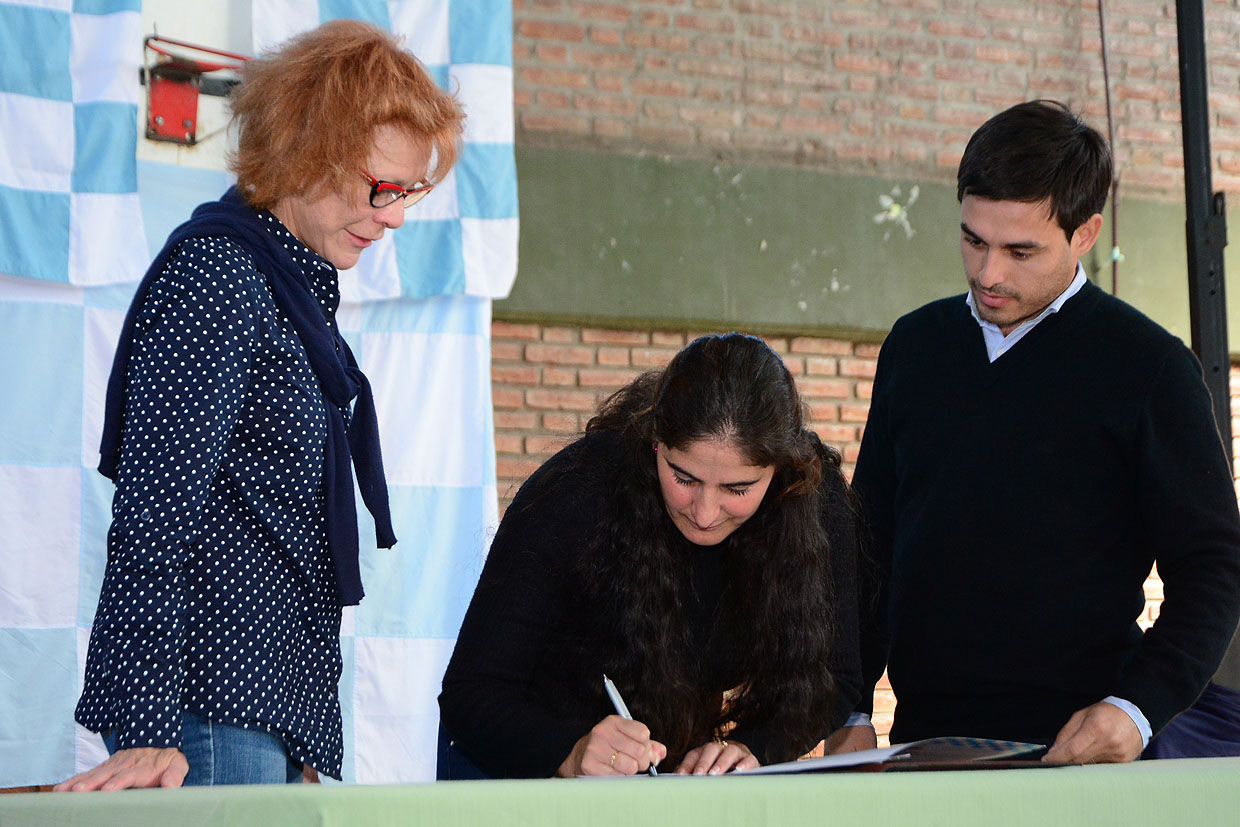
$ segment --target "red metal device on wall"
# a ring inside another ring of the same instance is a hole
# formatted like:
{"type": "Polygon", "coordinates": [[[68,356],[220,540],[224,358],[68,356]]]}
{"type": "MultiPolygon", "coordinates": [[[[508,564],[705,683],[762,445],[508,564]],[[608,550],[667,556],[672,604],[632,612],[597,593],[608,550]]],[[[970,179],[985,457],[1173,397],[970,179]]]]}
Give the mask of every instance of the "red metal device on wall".
{"type": "Polygon", "coordinates": [[[151,35],[144,39],[144,79],[147,90],[147,110],[146,137],[151,140],[171,142],[191,146],[198,142],[198,98],[200,94],[226,96],[229,89],[239,81],[238,76],[248,56],[151,35]],[[184,50],[214,57],[210,59],[201,59],[185,54],[184,50]]]}

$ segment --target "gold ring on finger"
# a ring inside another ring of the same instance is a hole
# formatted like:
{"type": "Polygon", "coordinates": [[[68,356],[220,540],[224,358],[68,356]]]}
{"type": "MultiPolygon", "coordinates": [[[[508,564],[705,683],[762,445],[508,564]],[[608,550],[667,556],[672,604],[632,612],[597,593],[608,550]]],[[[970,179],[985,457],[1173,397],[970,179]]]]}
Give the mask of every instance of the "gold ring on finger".
{"type": "Polygon", "coordinates": [[[613,752],[609,762],[609,766],[614,769],[615,767],[615,762],[618,756],[618,752],[613,752]]]}
{"type": "Polygon", "coordinates": [[[728,745],[728,741],[720,738],[717,742],[722,750],[726,750],[728,745]]]}

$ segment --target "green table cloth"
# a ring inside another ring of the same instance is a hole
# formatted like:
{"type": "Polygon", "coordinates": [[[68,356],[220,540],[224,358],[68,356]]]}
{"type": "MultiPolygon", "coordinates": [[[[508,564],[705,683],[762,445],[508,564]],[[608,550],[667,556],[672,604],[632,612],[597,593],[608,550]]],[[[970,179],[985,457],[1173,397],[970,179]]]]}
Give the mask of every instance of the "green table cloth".
{"type": "Polygon", "coordinates": [[[1135,764],[1000,770],[841,773],[748,777],[646,778],[455,782],[391,786],[257,786],[71,794],[0,795],[0,825],[7,827],[43,826],[126,827],[151,824],[277,827],[281,825],[613,825],[620,827],[660,824],[711,827],[730,825],[940,825],[958,827],[973,825],[1121,825],[1125,827],[1240,825],[1240,757],[1139,762],[1135,764]]]}

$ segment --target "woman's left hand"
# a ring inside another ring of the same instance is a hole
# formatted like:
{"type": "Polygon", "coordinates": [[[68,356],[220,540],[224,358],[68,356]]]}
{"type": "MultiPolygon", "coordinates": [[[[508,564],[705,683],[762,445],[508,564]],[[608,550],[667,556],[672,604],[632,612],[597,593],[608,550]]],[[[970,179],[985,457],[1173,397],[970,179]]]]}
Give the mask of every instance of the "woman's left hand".
{"type": "Polygon", "coordinates": [[[753,769],[761,764],[746,745],[735,741],[720,740],[710,742],[687,753],[675,772],[679,774],[705,774],[716,775],[737,769],[753,769]]]}
{"type": "Polygon", "coordinates": [[[142,747],[120,749],[95,767],[78,774],[54,786],[53,790],[57,792],[71,792],[159,787],[181,787],[189,768],[184,753],[177,747],[162,748],[142,747]]]}

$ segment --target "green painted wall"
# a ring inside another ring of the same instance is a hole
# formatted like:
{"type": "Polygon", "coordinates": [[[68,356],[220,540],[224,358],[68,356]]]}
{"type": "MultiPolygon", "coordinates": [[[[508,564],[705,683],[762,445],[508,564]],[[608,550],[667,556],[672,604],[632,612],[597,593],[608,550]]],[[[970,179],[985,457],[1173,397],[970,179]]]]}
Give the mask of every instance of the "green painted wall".
{"type": "MultiPolygon", "coordinates": [[[[834,331],[871,338],[881,337],[899,315],[931,300],[965,290],[958,249],[958,211],[953,184],[827,174],[811,170],[604,153],[523,148],[517,151],[521,209],[520,269],[512,295],[494,306],[498,318],[625,325],[721,326],[776,331],[834,331]],[[895,201],[906,204],[915,184],[919,195],[907,210],[911,237],[894,222],[875,223],[881,197],[899,188],[895,201]]],[[[1189,330],[1182,206],[1124,198],[1120,212],[1120,295],[1187,341],[1189,330]]],[[[1110,290],[1109,225],[1085,268],[1099,284],[1110,290]]],[[[1229,328],[1240,332],[1239,287],[1229,297],[1229,328]]],[[[1240,253],[1229,247],[1227,271],[1237,273],[1240,253]]]]}

